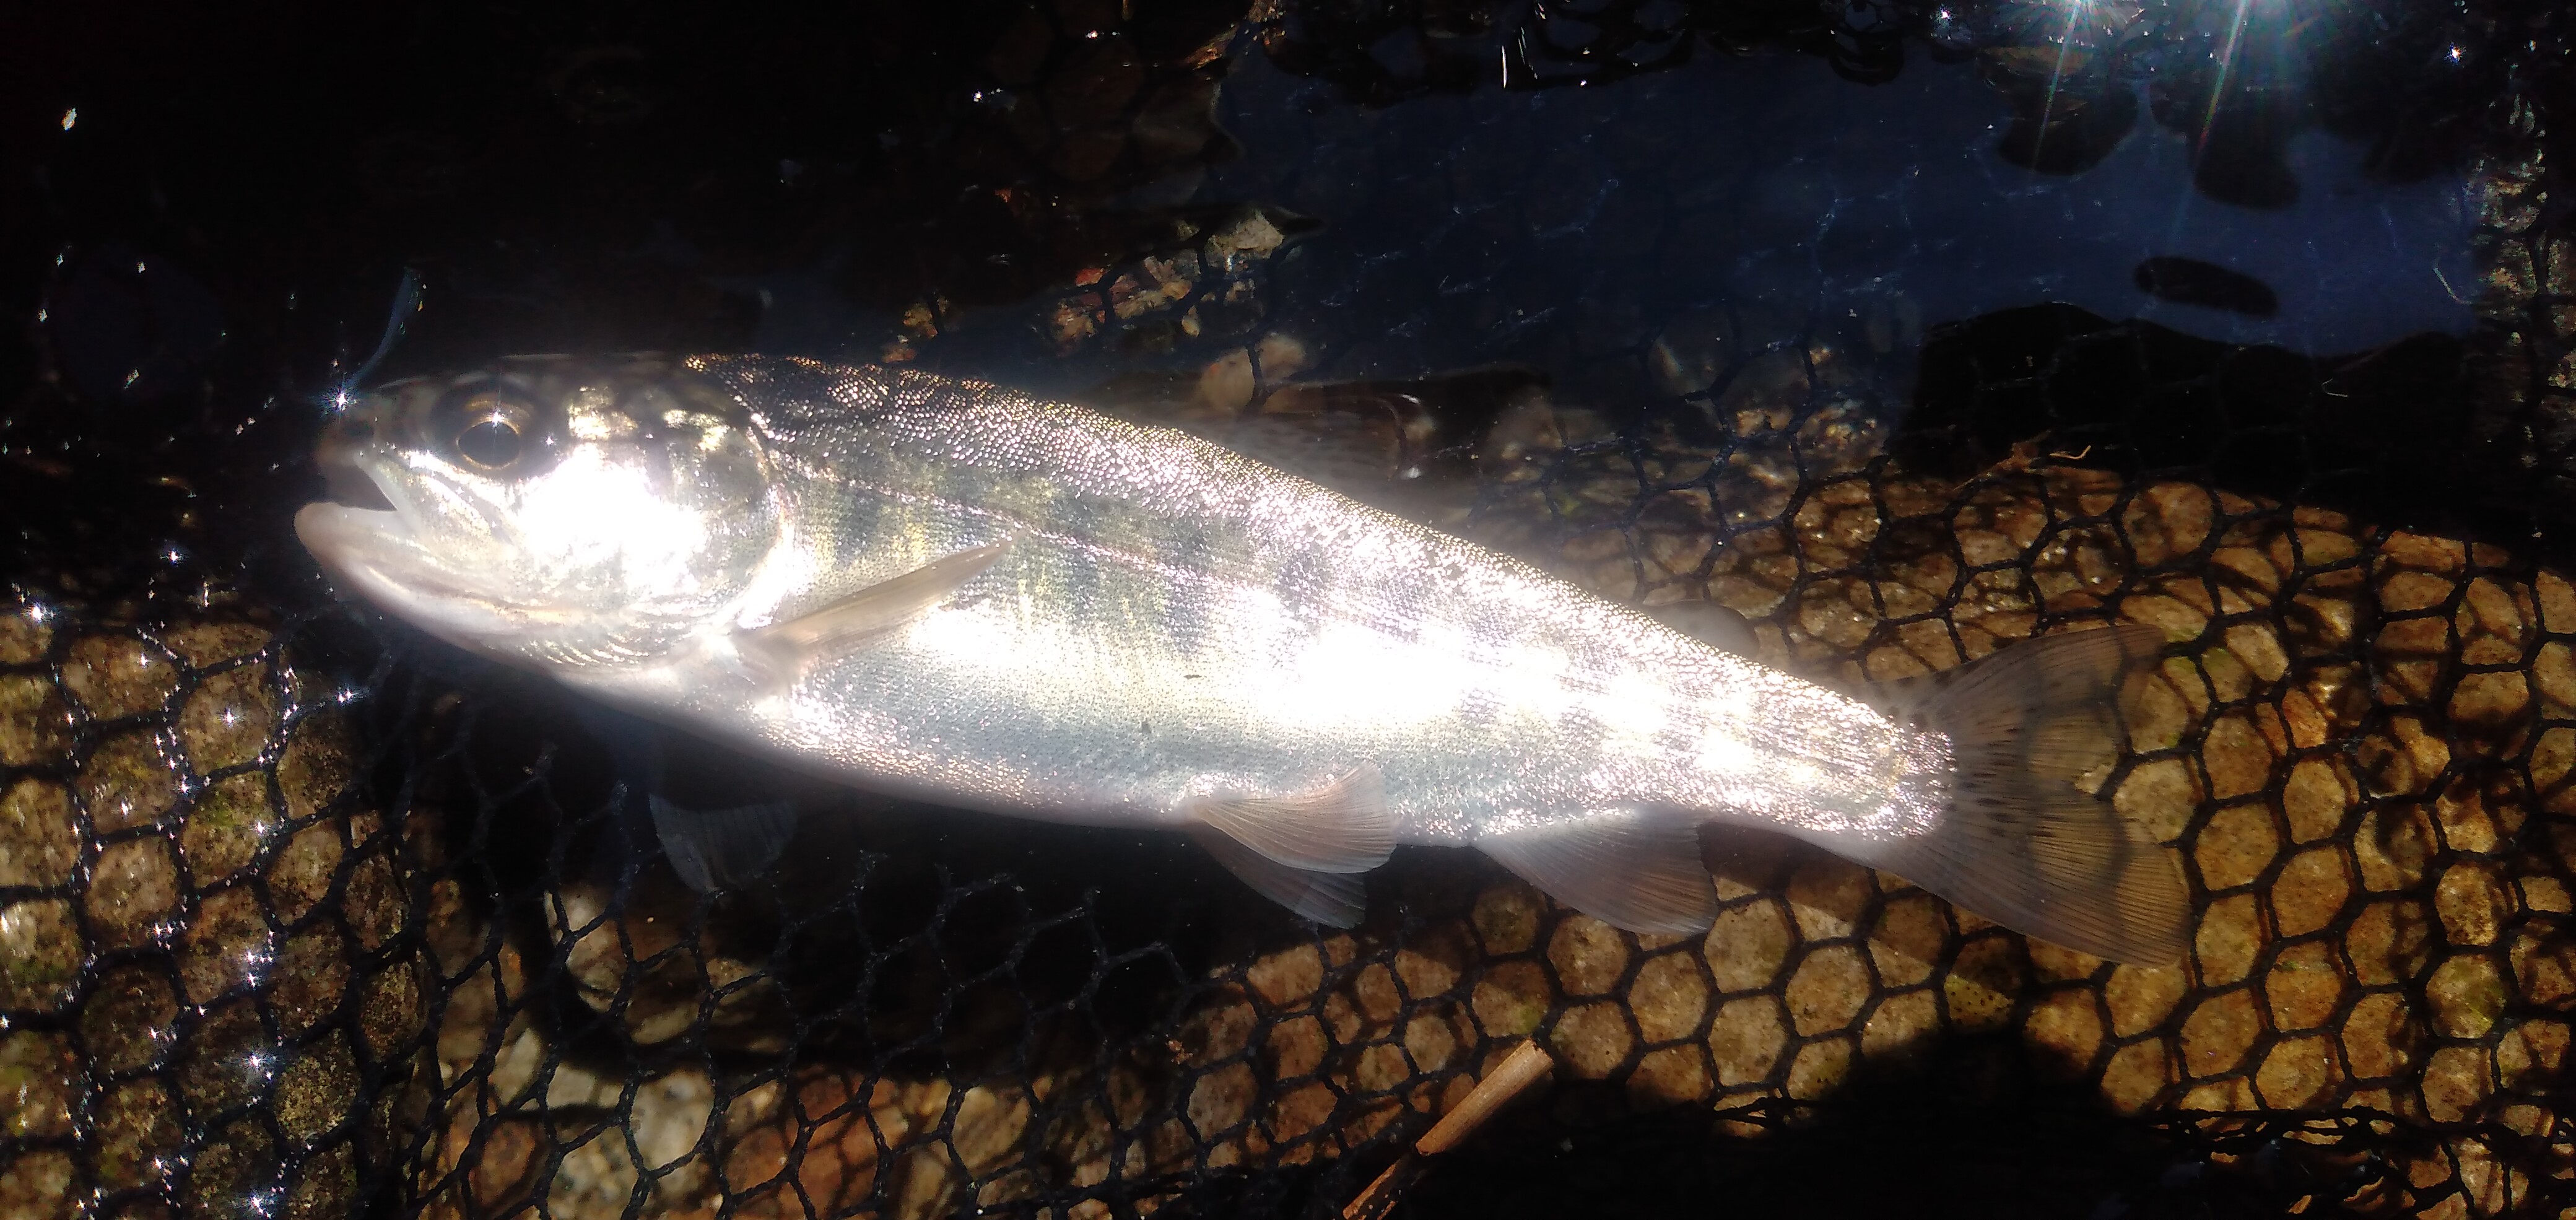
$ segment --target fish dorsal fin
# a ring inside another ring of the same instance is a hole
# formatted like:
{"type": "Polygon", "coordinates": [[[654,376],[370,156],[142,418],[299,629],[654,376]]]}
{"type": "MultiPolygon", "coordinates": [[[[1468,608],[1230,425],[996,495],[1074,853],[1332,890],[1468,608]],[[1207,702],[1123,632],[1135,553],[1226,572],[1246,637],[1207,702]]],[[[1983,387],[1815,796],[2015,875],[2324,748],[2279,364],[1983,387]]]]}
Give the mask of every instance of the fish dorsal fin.
{"type": "Polygon", "coordinates": [[[1314,871],[1289,867],[1272,860],[1209,826],[1193,826],[1192,836],[1222,865],[1248,886],[1300,916],[1335,928],[1354,927],[1365,914],[1365,889],[1360,873],[1314,871]]]}
{"type": "Polygon", "coordinates": [[[1702,861],[1695,825],[1618,809],[1568,822],[1478,838],[1475,845],[1508,869],[1569,907],[1631,932],[1681,934],[1707,931],[1718,910],[1714,885],[1702,861]]]}
{"type": "Polygon", "coordinates": [[[1223,794],[1192,799],[1185,808],[1192,821],[1221,834],[1266,859],[1289,868],[1326,873],[1360,873],[1375,867],[1390,857],[1394,844],[1393,820],[1385,800],[1380,772],[1374,765],[1363,765],[1312,790],[1289,796],[1250,796],[1223,794]]]}
{"type": "Polygon", "coordinates": [[[655,830],[675,871],[691,889],[702,893],[745,881],[770,869],[793,837],[796,821],[794,806],[786,801],[700,812],[685,809],[655,794],[647,800],[655,830]]]}
{"type": "Polygon", "coordinates": [[[757,629],[736,632],[736,646],[749,658],[774,670],[793,670],[912,621],[949,599],[967,582],[992,567],[1014,543],[1007,539],[950,554],[923,566],[869,586],[813,612],[757,629]]]}

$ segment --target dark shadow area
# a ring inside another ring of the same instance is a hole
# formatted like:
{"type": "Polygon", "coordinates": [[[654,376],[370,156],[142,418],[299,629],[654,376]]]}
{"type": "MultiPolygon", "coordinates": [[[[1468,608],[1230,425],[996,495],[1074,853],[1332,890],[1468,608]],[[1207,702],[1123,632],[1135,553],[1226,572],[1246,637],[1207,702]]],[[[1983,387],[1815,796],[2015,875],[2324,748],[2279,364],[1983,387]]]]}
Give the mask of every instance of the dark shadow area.
{"type": "Polygon", "coordinates": [[[1432,1167],[1390,1215],[1409,1218],[1674,1217],[1786,1217],[1863,1220],[1892,1216],[2052,1220],[2111,1216],[2139,1220],[2229,1220],[2282,1215],[2304,1199],[2303,1215],[2352,1215],[2327,1201],[2369,1190],[2394,1169],[2380,1154],[2401,1147],[2400,1137],[2357,1136],[2331,1155],[2287,1137],[2308,1128],[2292,1119],[2248,1120],[2234,1129],[2186,1131],[2178,1120],[2147,1120],[2110,1113],[2090,1083],[2064,1083],[2014,1038],[1961,1038],[1939,1044],[1908,1064],[1859,1070],[1841,1088],[1811,1104],[1779,1103],[1739,1113],[1667,1112],[1571,1131],[1538,1120],[1535,1106],[1499,1121],[1496,1129],[1432,1167]],[[1725,1129],[1729,1121],[1763,1129],[1757,1136],[1725,1129]]]}
{"type": "Polygon", "coordinates": [[[2260,280],[2200,259],[2161,255],[2141,262],[2132,275],[2141,291],[2163,300],[2262,317],[2272,316],[2279,309],[2278,295],[2260,280]]]}
{"type": "Polygon", "coordinates": [[[2198,479],[2242,494],[2330,507],[2378,524],[2445,530],[2563,558],[2576,501],[2545,457],[2547,441],[2516,414],[2537,412],[2502,403],[2482,389],[2491,334],[2464,340],[2429,334],[2361,353],[2313,358],[2275,347],[2226,345],[2140,321],[2115,322],[2065,305],[2040,305],[1935,328],[1926,335],[1912,410],[1891,445],[1901,461],[1958,478],[2005,460],[2027,441],[2041,444],[2052,460],[2143,476],[2198,479]]]}

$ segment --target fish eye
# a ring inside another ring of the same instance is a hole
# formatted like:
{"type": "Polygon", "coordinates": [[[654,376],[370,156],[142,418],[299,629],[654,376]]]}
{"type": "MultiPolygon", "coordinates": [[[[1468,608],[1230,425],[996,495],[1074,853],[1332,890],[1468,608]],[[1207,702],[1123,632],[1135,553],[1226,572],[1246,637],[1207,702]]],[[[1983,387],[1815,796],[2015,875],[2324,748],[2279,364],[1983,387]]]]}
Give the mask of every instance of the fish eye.
{"type": "Polygon", "coordinates": [[[450,438],[450,449],[467,464],[487,473],[502,473],[521,462],[532,446],[532,421],[526,409],[505,400],[485,399],[467,404],[450,438]]]}
{"type": "Polygon", "coordinates": [[[495,417],[477,421],[467,426],[456,438],[456,447],[459,454],[473,464],[488,469],[504,468],[514,463],[524,450],[524,440],[520,427],[509,419],[495,417]]]}

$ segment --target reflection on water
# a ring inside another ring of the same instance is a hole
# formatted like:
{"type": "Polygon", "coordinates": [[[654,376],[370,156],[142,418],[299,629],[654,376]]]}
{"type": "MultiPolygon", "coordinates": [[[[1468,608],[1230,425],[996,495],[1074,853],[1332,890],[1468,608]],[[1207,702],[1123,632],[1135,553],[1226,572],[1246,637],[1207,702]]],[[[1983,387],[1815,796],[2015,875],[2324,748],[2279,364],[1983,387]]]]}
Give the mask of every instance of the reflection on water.
{"type": "Polygon", "coordinates": [[[1209,190],[1274,203],[1324,220],[1283,282],[1282,317],[1330,319],[1360,339],[1349,372],[1468,363],[1567,347],[1591,356],[1621,345],[1620,323],[1726,302],[1831,316],[1901,298],[1928,324],[1961,319],[2050,299],[2112,317],[2138,316],[2206,337],[2323,352],[2358,350],[2426,330],[2467,330],[2474,200],[2457,172],[2395,185],[2363,175],[2368,146],[2311,129],[2287,140],[2283,161],[2301,189],[2286,207],[2253,207],[2213,200],[2193,188],[2193,135],[2142,122],[2086,170],[2046,175],[2008,163],[1999,150],[2011,108],[1971,65],[1916,60],[1889,83],[1856,89],[1812,56],[1721,57],[1599,88],[1425,96],[1378,112],[1316,100],[1324,87],[1286,75],[1258,57],[1239,64],[1223,95],[1226,125],[1246,147],[1245,161],[1217,169],[1209,190]],[[2267,315],[2154,298],[2136,284],[2136,268],[2155,258],[2189,258],[2268,285],[2278,302],[2267,315]]]}

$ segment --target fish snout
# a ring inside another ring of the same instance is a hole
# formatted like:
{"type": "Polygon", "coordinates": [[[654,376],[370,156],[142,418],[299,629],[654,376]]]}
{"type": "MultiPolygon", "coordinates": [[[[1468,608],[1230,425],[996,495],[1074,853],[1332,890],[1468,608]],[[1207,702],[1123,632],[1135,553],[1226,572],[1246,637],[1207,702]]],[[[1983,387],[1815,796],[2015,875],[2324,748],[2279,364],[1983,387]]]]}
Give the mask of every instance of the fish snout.
{"type": "Polygon", "coordinates": [[[316,448],[315,458],[331,500],[356,508],[389,510],[394,507],[376,481],[366,473],[360,459],[389,441],[390,412],[381,399],[372,395],[356,400],[334,416],[326,426],[316,448]]]}

